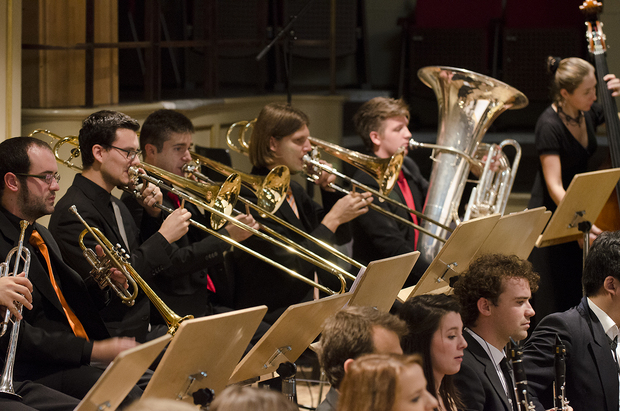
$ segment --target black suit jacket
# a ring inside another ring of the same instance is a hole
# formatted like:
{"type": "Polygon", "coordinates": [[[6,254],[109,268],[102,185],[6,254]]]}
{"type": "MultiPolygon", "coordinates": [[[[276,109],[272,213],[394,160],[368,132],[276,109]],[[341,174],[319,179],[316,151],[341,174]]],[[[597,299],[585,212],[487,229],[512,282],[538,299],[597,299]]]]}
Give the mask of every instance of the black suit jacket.
{"type": "MultiPolygon", "coordinates": [[[[91,181],[78,174],[64,196],[58,201],[48,227],[54,236],[67,263],[79,273],[85,280],[93,297],[99,305],[101,316],[113,336],[133,336],[139,341],[145,340],[150,318],[150,303],[141,290],[134,307],[126,307],[114,293],[107,290],[101,291],[88,274],[92,267],[84,257],[78,243],[78,237],[85,227],[69,209],[70,205],[75,205],[79,213],[90,226],[98,228],[112,244],[120,244],[127,248],[119,232],[111,202],[117,203],[121,212],[131,255],[130,263],[138,274],[148,283],[156,275],[171,266],[170,256],[174,248],[158,233],[151,236],[148,240],[141,242],[139,230],[126,206],[119,200],[91,181]]],[[[87,234],[84,239],[86,246],[94,250],[96,242],[91,235],[87,234]]]]}
{"type": "Polygon", "coordinates": [[[460,371],[454,377],[454,383],[458,390],[465,406],[464,410],[491,411],[513,411],[496,370],[495,365],[481,345],[466,331],[462,333],[469,346],[464,351],[464,356],[460,371]]]}
{"type": "MultiPolygon", "coordinates": [[[[408,253],[414,251],[415,230],[412,226],[402,223],[375,210],[371,210],[351,221],[351,226],[353,237],[353,258],[366,265],[372,261],[408,253]]],[[[421,174],[418,165],[410,158],[406,156],[402,168],[406,181],[410,188],[414,202],[416,211],[422,212],[429,183],[421,174]]],[[[412,222],[411,214],[402,208],[385,201],[381,202],[375,195],[373,203],[390,212],[412,222]]],[[[413,268],[410,276],[404,286],[415,285],[426,269],[428,265],[419,260],[413,268]]],[[[354,179],[373,188],[378,189],[378,185],[375,179],[359,169],[355,174],[354,179]]],[[[405,199],[399,187],[396,183],[388,197],[406,205],[405,199]]],[[[419,218],[418,224],[422,223],[419,218]]]]}
{"type": "MultiPolygon", "coordinates": [[[[31,253],[31,260],[29,272],[29,278],[33,285],[33,310],[24,309],[20,329],[14,375],[18,379],[33,379],[63,370],[89,364],[92,350],[92,341],[109,338],[109,334],[104,325],[81,277],[63,261],[58,246],[47,229],[36,223],[27,229],[24,244],[31,253]],[[28,241],[34,228],[39,232],[47,246],[55,278],[67,302],[85,328],[91,342],[75,336],[67,319],[56,293],[51,284],[47,267],[37,247],[33,247],[28,241]]],[[[20,231],[17,225],[19,219],[3,209],[0,213],[0,254],[4,256],[18,243],[20,231]]],[[[0,342],[2,353],[6,352],[8,338],[4,337],[0,342]]]]}
{"type": "Polygon", "coordinates": [[[338,403],[339,395],[338,391],[335,388],[331,387],[327,394],[325,398],[317,407],[316,411],[336,411],[338,403]]]}
{"type": "Polygon", "coordinates": [[[566,361],[566,395],[575,410],[594,409],[604,411],[617,411],[619,394],[618,374],[608,341],[602,326],[598,319],[590,309],[585,296],[579,305],[565,312],[552,314],[546,317],[541,321],[524,347],[524,364],[533,401],[537,410],[551,409],[553,396],[552,389],[554,378],[554,356],[553,349],[556,334],[559,335],[567,350],[566,361]]]}
{"type": "MultiPolygon", "coordinates": [[[[210,275],[216,287],[217,293],[225,294],[228,279],[224,262],[224,252],[230,248],[229,244],[217,238],[194,226],[190,226],[188,233],[175,242],[174,252],[171,256],[171,267],[154,275],[151,284],[152,288],[173,311],[182,316],[191,314],[197,317],[213,314],[212,308],[209,303],[210,293],[207,289],[207,275],[210,275]]],[[[140,225],[142,233],[154,233],[160,228],[163,218],[154,218],[148,215],[131,194],[124,193],[121,199],[127,206],[133,216],[135,223],[140,225]]],[[[192,215],[192,219],[211,229],[209,219],[203,215],[197,207],[187,201],[184,206],[192,215]]],[[[164,192],[163,205],[174,209],[178,206],[164,192]]]]}
{"type": "MultiPolygon", "coordinates": [[[[235,277],[235,308],[244,308],[264,304],[268,306],[270,313],[281,312],[290,305],[301,302],[312,288],[303,282],[241,250],[235,248],[233,261],[235,277]]],[[[336,234],[320,223],[327,212],[340,196],[324,192],[322,194],[325,209],[312,200],[301,185],[292,180],[291,187],[299,214],[298,219],[287,201],[283,203],[275,215],[301,230],[329,243],[347,241],[349,237],[347,225],[340,226],[336,234]]],[[[339,282],[336,277],[316,268],[316,266],[303,260],[295,255],[256,236],[252,236],[243,242],[244,245],[308,278],[313,278],[315,269],[322,282],[336,292],[340,289],[339,282]]],[[[252,210],[253,217],[262,224],[293,240],[298,244],[328,258],[330,254],[310,241],[268,218],[262,218],[252,210]]],[[[256,202],[256,196],[247,189],[242,189],[242,196],[256,202]]],[[[268,173],[267,169],[254,168],[251,174],[264,175],[268,173]]],[[[267,315],[265,321],[272,322],[274,316],[267,315]]]]}

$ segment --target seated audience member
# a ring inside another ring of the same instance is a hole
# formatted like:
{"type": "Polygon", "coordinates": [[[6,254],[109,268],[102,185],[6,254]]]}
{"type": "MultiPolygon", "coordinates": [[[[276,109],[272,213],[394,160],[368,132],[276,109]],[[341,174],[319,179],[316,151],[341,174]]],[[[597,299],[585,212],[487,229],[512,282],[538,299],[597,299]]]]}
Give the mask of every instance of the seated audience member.
{"type": "Polygon", "coordinates": [[[525,345],[523,360],[533,403],[538,411],[553,408],[553,383],[555,378],[554,363],[554,347],[557,334],[566,348],[566,375],[565,394],[574,410],[594,410],[607,411],[619,409],[619,376],[618,361],[620,350],[617,346],[618,328],[620,321],[620,231],[601,233],[594,242],[587,255],[583,272],[582,283],[585,295],[579,305],[564,312],[551,314],[542,319],[525,345]]]}
{"type": "MultiPolygon", "coordinates": [[[[249,147],[250,162],[253,166],[251,174],[264,176],[277,166],[286,166],[293,175],[302,172],[304,165],[303,157],[311,150],[308,116],[298,109],[289,105],[273,103],[265,106],[259,114],[254,126],[249,147]]],[[[292,180],[287,197],[275,215],[299,229],[325,242],[342,244],[350,240],[345,223],[366,212],[370,197],[368,193],[343,196],[323,189],[321,193],[323,207],[313,201],[302,186],[292,180]]],[[[314,292],[311,286],[281,271],[241,250],[235,249],[234,260],[236,299],[236,308],[244,308],[263,304],[269,306],[265,321],[272,324],[289,305],[311,300],[314,292]]],[[[261,254],[310,279],[314,279],[316,272],[321,282],[332,290],[340,290],[340,282],[337,278],[285,249],[274,245],[253,235],[244,244],[261,254]]],[[[263,225],[292,240],[304,248],[326,257],[331,255],[311,241],[268,218],[262,218],[254,213],[255,218],[263,225]]],[[[323,172],[317,183],[325,189],[336,177],[323,172]]],[[[243,196],[254,201],[254,193],[244,192],[243,196]]]]}
{"type": "Polygon", "coordinates": [[[535,313],[530,304],[531,295],[537,288],[539,277],[532,269],[532,264],[513,255],[491,254],[481,256],[471,264],[454,285],[454,293],[461,306],[462,319],[466,328],[463,334],[468,345],[464,352],[463,360],[460,370],[454,377],[455,386],[458,390],[465,410],[503,411],[517,411],[513,379],[511,375],[510,365],[504,350],[511,338],[517,341],[525,339],[528,334],[530,319],[535,313]]]}
{"type": "Polygon", "coordinates": [[[454,385],[453,377],[460,369],[467,343],[464,338],[459,303],[453,298],[444,294],[435,295],[422,295],[414,297],[406,301],[399,310],[398,316],[407,323],[409,333],[402,339],[401,344],[405,354],[420,353],[425,360],[423,368],[425,377],[428,384],[427,388],[439,402],[438,411],[455,411],[463,408],[458,391],[454,385]]]}
{"type": "MultiPolygon", "coordinates": [[[[81,399],[103,373],[102,369],[89,365],[93,362],[106,364],[111,362],[119,352],[137,345],[133,338],[111,338],[81,277],[64,262],[57,244],[48,230],[36,222],[40,217],[53,213],[55,194],[59,189],[59,177],[56,159],[49,146],[36,138],[16,137],[0,142],[0,255],[6,255],[17,244],[20,234],[20,220],[27,220],[29,225],[25,233],[24,247],[30,251],[29,279],[32,284],[32,309],[23,311],[14,370],[15,380],[29,380],[42,384],[76,398],[81,399]]],[[[116,271],[112,277],[121,284],[127,280],[116,271]]],[[[1,338],[0,351],[6,352],[8,338],[1,338]]],[[[135,399],[141,395],[141,389],[134,387],[130,396],[135,399]]]]}
{"type": "Polygon", "coordinates": [[[438,401],[426,390],[427,384],[422,368],[423,364],[420,355],[369,354],[361,357],[347,364],[345,376],[341,385],[341,397],[338,404],[338,411],[429,411],[435,409],[438,405],[438,401]]]}
{"type": "MultiPolygon", "coordinates": [[[[13,392],[22,398],[17,399],[7,395],[0,396],[0,409],[7,411],[71,411],[79,404],[78,400],[47,387],[30,381],[17,381],[12,379],[13,392]]],[[[32,293],[33,287],[30,281],[24,277],[24,272],[16,276],[0,276],[0,318],[4,319],[6,308],[10,311],[13,319],[19,320],[23,318],[19,313],[16,303],[21,304],[27,309],[32,309],[32,293]]],[[[4,354],[0,358],[0,370],[6,370],[5,358],[4,354]]],[[[11,334],[11,329],[7,327],[7,334],[11,334]]],[[[13,264],[11,264],[9,270],[13,269],[13,264]]]]}
{"type": "MultiPolygon", "coordinates": [[[[102,291],[89,275],[91,268],[77,240],[85,225],[68,209],[73,205],[88,224],[98,229],[114,245],[119,244],[130,255],[129,262],[138,274],[148,283],[152,278],[172,266],[171,256],[177,247],[172,244],[188,231],[190,213],[183,209],[177,210],[166,218],[157,232],[145,239],[141,237],[140,232],[126,206],[111,193],[114,188],[130,186],[131,180],[129,174],[130,167],[139,165],[138,122],[122,113],[104,110],[92,114],[83,121],[79,134],[79,141],[83,167],[82,173],[77,174],[67,192],[59,201],[50,219],[49,227],[67,263],[83,277],[111,335],[133,337],[140,342],[163,335],[168,329],[164,326],[152,326],[150,320],[151,304],[141,289],[134,305],[129,307],[113,292],[106,287],[102,291]]],[[[162,194],[159,188],[151,184],[143,184],[140,201],[146,212],[156,216],[162,212],[153,206],[162,201],[162,194]]],[[[92,235],[88,234],[84,238],[85,246],[94,249],[96,242],[92,235]]]]}
{"type": "Polygon", "coordinates": [[[327,320],[320,339],[319,361],[331,386],[324,401],[318,406],[317,411],[335,411],[337,406],[340,385],[345,373],[345,364],[364,354],[377,353],[387,353],[402,354],[400,340],[407,332],[407,325],[397,317],[391,314],[382,312],[372,307],[360,307],[352,306],[342,310],[327,320]]]}
{"type": "MultiPolygon", "coordinates": [[[[356,113],[353,119],[357,132],[361,137],[367,151],[379,158],[387,159],[393,156],[399,149],[404,148],[406,155],[411,134],[408,128],[410,114],[407,105],[402,99],[398,100],[384,97],[376,97],[363,104],[356,113]]],[[[413,226],[399,222],[395,219],[372,210],[351,222],[353,237],[353,258],[367,265],[371,261],[408,253],[417,250],[418,231],[413,226]]],[[[389,196],[412,209],[422,212],[429,183],[421,174],[418,166],[410,157],[406,156],[397,182],[389,196]]],[[[418,225],[422,223],[417,216],[402,208],[376,198],[374,203],[384,209],[418,225]]],[[[415,285],[431,262],[423,262],[423,256],[420,256],[404,286],[415,285]]],[[[358,170],[353,178],[369,186],[378,189],[378,182],[363,170],[358,170]]]]}
{"type": "Polygon", "coordinates": [[[298,407],[292,402],[286,399],[281,393],[269,389],[237,386],[229,386],[218,395],[208,409],[211,411],[298,411],[298,407]]]}

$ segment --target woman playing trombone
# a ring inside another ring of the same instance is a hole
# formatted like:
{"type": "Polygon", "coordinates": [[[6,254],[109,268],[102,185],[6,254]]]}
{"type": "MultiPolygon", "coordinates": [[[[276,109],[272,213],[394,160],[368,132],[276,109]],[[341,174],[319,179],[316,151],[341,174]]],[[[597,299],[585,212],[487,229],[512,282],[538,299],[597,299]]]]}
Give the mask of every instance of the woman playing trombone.
{"type": "MultiPolygon", "coordinates": [[[[253,166],[252,174],[265,175],[276,166],[286,165],[292,174],[300,173],[304,167],[303,157],[311,150],[307,115],[301,111],[288,105],[272,103],[262,109],[254,126],[249,147],[250,160],[253,166]]],[[[287,198],[275,215],[305,232],[324,241],[342,243],[348,240],[348,234],[337,228],[365,212],[371,199],[369,194],[349,195],[342,197],[325,189],[336,177],[323,173],[316,182],[322,189],[323,207],[313,201],[300,184],[292,181],[287,198]]],[[[311,298],[311,287],[276,270],[261,261],[242,252],[235,252],[235,287],[237,309],[266,303],[269,308],[266,321],[274,321],[288,306],[311,298]]],[[[252,237],[245,241],[252,248],[309,278],[314,278],[315,267],[295,256],[260,239],[252,237]]],[[[262,219],[255,215],[259,222],[284,235],[293,239],[299,244],[319,254],[326,255],[311,242],[268,219],[262,219]]],[[[335,278],[318,271],[321,281],[333,284],[335,278]]],[[[249,191],[241,193],[243,197],[255,199],[255,195],[249,191]]]]}

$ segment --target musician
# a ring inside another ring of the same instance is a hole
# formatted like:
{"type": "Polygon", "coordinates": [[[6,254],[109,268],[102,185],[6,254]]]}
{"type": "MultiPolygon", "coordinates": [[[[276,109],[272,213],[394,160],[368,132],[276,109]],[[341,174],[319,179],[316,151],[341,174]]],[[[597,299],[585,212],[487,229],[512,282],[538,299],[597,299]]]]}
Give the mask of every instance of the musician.
{"type": "MultiPolygon", "coordinates": [[[[406,103],[402,100],[383,97],[376,97],[363,104],[358,110],[353,118],[357,132],[361,137],[367,150],[379,158],[391,158],[402,146],[407,151],[409,141],[412,136],[408,128],[410,114],[406,103]]],[[[416,251],[418,232],[411,225],[403,224],[388,216],[372,210],[352,221],[353,245],[353,258],[365,264],[377,259],[381,259],[416,251]]],[[[429,183],[421,174],[418,166],[411,157],[406,156],[397,182],[389,196],[417,211],[422,211],[429,183]]],[[[422,224],[416,216],[399,207],[377,198],[374,203],[386,210],[416,224],[422,224]]],[[[428,262],[418,260],[404,286],[415,285],[428,266],[428,262]]],[[[354,176],[354,180],[378,189],[378,182],[362,170],[358,170],[354,176]]]]}
{"type": "MultiPolygon", "coordinates": [[[[190,226],[189,231],[175,243],[180,249],[172,256],[173,266],[153,278],[152,286],[155,291],[173,311],[182,316],[191,314],[197,317],[231,310],[218,305],[214,306],[210,303],[214,296],[225,293],[228,280],[224,257],[224,253],[230,249],[229,244],[195,227],[190,226]],[[193,268],[188,265],[193,264],[193,268]]],[[[191,161],[190,152],[194,130],[191,120],[181,113],[173,110],[161,109],[150,114],[143,123],[140,135],[140,145],[145,162],[184,178],[183,165],[191,161]]],[[[131,211],[137,224],[146,232],[155,232],[161,225],[161,218],[152,218],[131,194],[124,193],[121,199],[131,211]]],[[[230,223],[219,232],[239,242],[246,239],[252,234],[230,223]]],[[[209,219],[193,204],[186,202],[184,206],[190,213],[193,220],[210,227],[209,219]]],[[[163,205],[175,209],[180,206],[180,199],[171,192],[163,194],[163,205]]],[[[259,228],[253,217],[244,214],[237,217],[238,220],[255,228],[259,228]]]]}
{"type": "Polygon", "coordinates": [[[461,313],[465,329],[464,336],[468,346],[465,350],[460,371],[455,375],[454,382],[461,396],[465,410],[506,411],[517,411],[513,381],[504,349],[511,337],[516,341],[526,339],[531,317],[535,314],[530,304],[531,293],[536,291],[539,277],[532,269],[531,264],[514,256],[492,254],[482,256],[472,263],[455,283],[454,292],[462,307],[461,313]]]}
{"type": "MultiPolygon", "coordinates": [[[[288,105],[273,103],[265,106],[261,111],[254,126],[250,144],[250,162],[254,165],[250,174],[265,175],[273,168],[280,165],[287,166],[292,174],[300,173],[303,168],[303,156],[311,150],[307,115],[298,109],[288,105]]],[[[336,242],[342,244],[350,239],[347,232],[336,229],[349,221],[366,212],[370,197],[369,193],[341,196],[323,189],[336,178],[324,172],[318,183],[322,189],[323,208],[312,200],[300,184],[292,180],[287,199],[275,214],[287,222],[321,240],[331,243],[336,242]]],[[[312,299],[312,290],[310,286],[240,250],[234,250],[235,293],[236,309],[264,304],[270,307],[264,321],[272,323],[289,305],[312,299]]],[[[263,255],[274,260],[308,278],[313,279],[316,271],[321,281],[331,289],[340,289],[340,283],[334,276],[323,271],[285,250],[254,236],[246,239],[246,245],[263,255]]],[[[303,247],[322,255],[327,254],[312,242],[269,219],[253,214],[257,221],[290,238],[303,247]]],[[[242,195],[255,201],[255,195],[248,190],[242,190],[242,195]]]]}
{"type": "MultiPolygon", "coordinates": [[[[139,147],[137,133],[139,126],[137,121],[121,113],[104,110],[95,113],[86,118],[79,133],[83,172],[76,175],[72,184],[58,204],[50,219],[49,227],[59,246],[67,263],[85,278],[90,291],[99,304],[101,315],[112,335],[131,336],[142,342],[146,340],[150,329],[150,338],[162,335],[167,331],[166,327],[150,327],[150,302],[141,291],[133,307],[127,307],[115,293],[100,289],[88,275],[91,267],[83,255],[77,239],[85,227],[75,215],[68,210],[71,205],[76,205],[78,211],[90,226],[98,228],[112,244],[119,244],[131,255],[130,263],[146,282],[172,265],[171,257],[176,247],[171,244],[187,232],[190,214],[184,209],[177,210],[167,218],[156,233],[145,239],[141,238],[130,212],[122,202],[110,193],[116,186],[128,186],[130,182],[128,171],[130,167],[138,165],[139,147]]],[[[141,202],[146,212],[156,216],[160,211],[152,206],[162,201],[161,191],[155,186],[145,184],[141,196],[141,202]]],[[[95,240],[90,234],[83,239],[88,247],[94,248],[95,240]]]]}
{"type": "Polygon", "coordinates": [[[317,411],[335,411],[337,407],[340,386],[345,374],[345,364],[349,364],[357,358],[365,354],[402,354],[400,340],[407,332],[407,324],[392,314],[382,312],[372,307],[360,307],[352,306],[343,309],[327,320],[320,339],[319,361],[331,386],[323,402],[318,406],[317,411]]]}
{"type": "MultiPolygon", "coordinates": [[[[102,374],[103,369],[90,366],[90,362],[109,363],[119,352],[137,345],[132,338],[111,338],[81,277],[63,261],[59,248],[49,231],[35,221],[39,218],[54,211],[55,192],[59,190],[57,166],[53,153],[47,144],[35,138],[15,137],[0,143],[0,232],[0,254],[5,255],[17,244],[20,233],[19,222],[26,219],[30,224],[25,233],[24,247],[31,251],[30,274],[32,305],[26,304],[21,323],[14,372],[15,380],[31,380],[76,398],[82,398],[102,374]]],[[[8,338],[2,338],[0,342],[3,352],[7,350],[8,338]]],[[[142,391],[135,387],[131,395],[136,399],[142,391]]],[[[114,277],[120,284],[125,279],[114,272],[114,277]]],[[[28,291],[18,287],[14,290],[28,296],[28,291]]]]}
{"type": "MultiPolygon", "coordinates": [[[[597,83],[594,67],[586,61],[578,58],[563,59],[548,57],[548,71],[552,74],[551,87],[552,104],[539,117],[535,129],[535,142],[540,161],[528,208],[543,206],[555,212],[575,174],[591,171],[588,162],[597,149],[596,128],[605,121],[602,106],[596,102],[596,89],[597,83]]],[[[564,244],[535,249],[530,258],[536,271],[540,273],[542,278],[540,290],[534,299],[534,306],[540,318],[554,312],[566,310],[579,303],[582,295],[580,281],[583,262],[583,254],[576,241],[564,244]]],[[[612,73],[604,77],[613,96],[620,96],[620,81],[612,73]]],[[[593,237],[600,234],[601,230],[593,225],[591,232],[593,237]]]]}
{"type": "Polygon", "coordinates": [[[554,356],[553,348],[557,334],[566,347],[566,396],[574,410],[594,409],[604,411],[619,410],[619,374],[618,361],[620,350],[617,346],[618,326],[620,322],[620,231],[602,233],[594,242],[587,255],[582,280],[585,296],[577,306],[561,313],[554,313],[541,320],[524,347],[524,365],[532,398],[537,410],[548,409],[553,406],[554,356]]]}

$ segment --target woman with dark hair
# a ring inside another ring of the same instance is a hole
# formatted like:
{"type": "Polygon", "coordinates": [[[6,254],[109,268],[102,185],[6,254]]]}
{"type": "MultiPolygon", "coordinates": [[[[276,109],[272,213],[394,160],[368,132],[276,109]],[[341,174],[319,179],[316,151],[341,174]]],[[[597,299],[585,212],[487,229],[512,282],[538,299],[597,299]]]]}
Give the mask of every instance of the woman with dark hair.
{"type": "MultiPolygon", "coordinates": [[[[597,98],[596,93],[597,81],[594,67],[586,61],[578,58],[561,59],[549,56],[547,66],[551,76],[551,92],[552,104],[540,115],[535,128],[535,142],[540,161],[528,208],[544,206],[549,210],[555,211],[574,176],[592,169],[589,160],[597,150],[596,128],[605,122],[602,106],[595,102],[597,98]]],[[[538,319],[557,311],[563,311],[579,303],[582,294],[580,285],[582,262],[582,252],[577,241],[533,250],[530,258],[536,271],[541,274],[540,290],[533,300],[538,319]]],[[[613,96],[620,96],[620,81],[612,73],[604,77],[613,96]]],[[[591,232],[594,237],[602,231],[593,225],[591,232]]]]}
{"type": "Polygon", "coordinates": [[[426,390],[426,382],[422,368],[423,364],[422,358],[418,355],[376,354],[368,354],[357,359],[345,366],[346,372],[340,388],[341,393],[338,403],[338,411],[429,411],[435,409],[438,405],[436,399],[426,390]]]}
{"type": "Polygon", "coordinates": [[[410,331],[401,341],[404,354],[420,353],[425,360],[423,369],[427,384],[428,391],[432,393],[439,403],[438,409],[444,411],[454,411],[463,408],[451,377],[460,370],[464,349],[468,346],[463,336],[463,325],[458,302],[451,297],[444,294],[435,295],[420,295],[407,300],[399,311],[399,317],[406,322],[410,331]]]}

